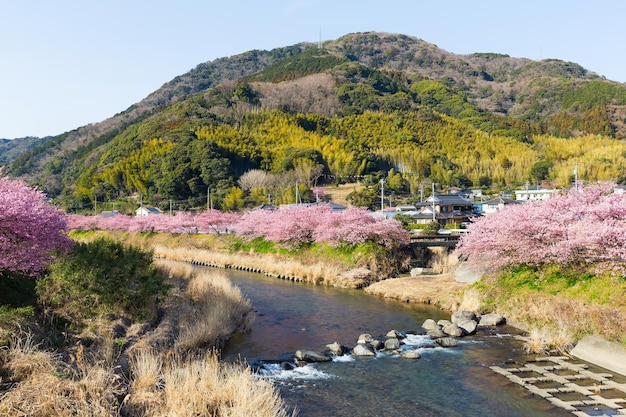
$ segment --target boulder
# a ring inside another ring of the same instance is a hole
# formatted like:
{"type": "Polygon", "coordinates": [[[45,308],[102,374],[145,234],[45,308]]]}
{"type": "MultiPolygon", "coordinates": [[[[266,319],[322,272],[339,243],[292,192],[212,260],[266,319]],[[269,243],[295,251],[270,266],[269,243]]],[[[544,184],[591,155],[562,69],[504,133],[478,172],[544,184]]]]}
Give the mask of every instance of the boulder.
{"type": "Polygon", "coordinates": [[[421,358],[421,354],[416,350],[408,350],[410,351],[405,351],[400,354],[400,355],[402,358],[413,359],[417,359],[421,358]]]}
{"type": "Polygon", "coordinates": [[[359,343],[353,348],[352,353],[356,356],[368,356],[372,357],[376,355],[375,351],[369,343],[359,343]]]}
{"type": "Polygon", "coordinates": [[[457,340],[451,337],[443,337],[435,340],[436,344],[442,347],[456,347],[457,345],[457,340]]]}
{"type": "Polygon", "coordinates": [[[296,359],[302,361],[309,363],[320,362],[325,362],[333,360],[322,353],[312,351],[308,350],[296,350],[295,355],[296,359]]]}
{"type": "Polygon", "coordinates": [[[389,338],[384,342],[384,346],[385,350],[395,350],[400,348],[400,343],[399,339],[395,338],[389,338]]]}
{"type": "Polygon", "coordinates": [[[470,335],[475,333],[478,324],[477,321],[473,320],[468,320],[461,322],[457,323],[457,326],[461,328],[464,332],[465,334],[470,335]]]}
{"type": "Polygon", "coordinates": [[[432,319],[426,319],[422,325],[422,328],[426,330],[439,329],[440,326],[432,319]]]}
{"type": "Polygon", "coordinates": [[[428,330],[427,333],[430,337],[434,339],[446,336],[446,335],[441,329],[437,328],[436,329],[428,330]]]}
{"type": "Polygon", "coordinates": [[[492,313],[490,314],[486,314],[481,316],[479,321],[478,324],[480,326],[494,326],[501,325],[506,323],[506,320],[503,315],[492,313]]]}
{"type": "Polygon", "coordinates": [[[379,350],[383,348],[384,347],[384,343],[382,341],[375,339],[374,340],[370,342],[370,344],[375,350],[379,350]]]}
{"type": "Polygon", "coordinates": [[[337,342],[334,342],[334,343],[326,345],[326,346],[332,354],[336,355],[337,356],[341,356],[346,352],[346,348],[342,345],[337,342]]]}
{"type": "Polygon", "coordinates": [[[452,323],[445,325],[442,329],[443,332],[449,336],[460,337],[464,335],[464,331],[458,325],[452,323]]]}
{"type": "Polygon", "coordinates": [[[402,339],[406,337],[404,334],[394,329],[390,331],[386,334],[387,339],[388,338],[393,338],[402,339]]]}
{"type": "Polygon", "coordinates": [[[453,323],[449,320],[441,319],[443,320],[438,320],[437,323],[441,328],[445,327],[445,326],[450,324],[453,323]]]}
{"type": "Polygon", "coordinates": [[[375,340],[374,339],[370,334],[361,334],[358,339],[357,342],[358,344],[365,343],[369,343],[375,340]]]}
{"type": "Polygon", "coordinates": [[[466,311],[460,310],[462,311],[457,311],[452,314],[451,318],[451,322],[455,324],[459,324],[459,323],[472,320],[474,321],[478,321],[478,320],[475,313],[471,311],[466,311]]]}

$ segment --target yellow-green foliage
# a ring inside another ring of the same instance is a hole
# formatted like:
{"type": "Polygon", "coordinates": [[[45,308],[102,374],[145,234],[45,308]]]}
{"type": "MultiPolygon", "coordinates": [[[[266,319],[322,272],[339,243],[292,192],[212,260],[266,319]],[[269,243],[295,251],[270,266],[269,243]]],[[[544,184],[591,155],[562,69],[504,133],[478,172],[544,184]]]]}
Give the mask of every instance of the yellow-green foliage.
{"type": "Polygon", "coordinates": [[[307,117],[302,115],[293,116],[278,112],[261,111],[257,114],[247,116],[245,122],[237,126],[204,126],[195,133],[201,138],[214,141],[231,152],[251,158],[262,157],[270,162],[273,170],[278,171],[288,149],[318,149],[331,172],[340,177],[362,175],[372,169],[371,162],[372,153],[388,162],[407,177],[431,177],[443,183],[454,184],[459,178],[466,177],[476,186],[482,176],[488,177],[496,184],[520,184],[529,179],[531,166],[542,157],[553,161],[555,165],[550,178],[561,186],[568,186],[575,161],[581,164],[580,176],[590,180],[618,179],[625,163],[626,143],[608,137],[591,135],[566,139],[544,136],[535,137],[533,144],[519,141],[511,137],[485,133],[459,120],[441,115],[438,121],[421,121],[416,115],[373,112],[327,119],[325,130],[308,131],[298,125],[298,118],[307,117]]]}
{"type": "MultiPolygon", "coordinates": [[[[532,167],[538,161],[548,161],[551,167],[546,177],[556,187],[569,187],[575,163],[579,163],[579,178],[587,181],[606,180],[620,180],[626,163],[626,143],[606,136],[590,135],[566,139],[549,136],[524,136],[532,131],[531,127],[495,120],[488,121],[482,116],[459,119],[424,108],[417,111],[398,111],[390,113],[371,111],[343,116],[327,117],[315,114],[290,114],[277,110],[260,110],[221,120],[207,118],[186,123],[186,129],[162,132],[166,137],[144,138],[125,154],[116,148],[105,155],[112,158],[105,165],[85,171],[78,182],[77,192],[93,197],[95,187],[133,192],[152,193],[178,198],[196,197],[206,191],[207,185],[218,186],[217,194],[223,199],[234,184],[235,176],[258,166],[278,174],[298,167],[324,165],[327,172],[340,179],[353,179],[376,171],[394,169],[414,193],[420,180],[428,179],[445,185],[478,186],[484,183],[499,187],[517,187],[532,180],[532,167]],[[494,128],[496,122],[502,124],[501,128],[494,128]]],[[[115,142],[118,148],[123,148],[125,143],[121,136],[115,142]]],[[[229,197],[229,207],[235,208],[239,205],[229,197]]],[[[277,199],[290,199],[277,194],[277,199]]]]}

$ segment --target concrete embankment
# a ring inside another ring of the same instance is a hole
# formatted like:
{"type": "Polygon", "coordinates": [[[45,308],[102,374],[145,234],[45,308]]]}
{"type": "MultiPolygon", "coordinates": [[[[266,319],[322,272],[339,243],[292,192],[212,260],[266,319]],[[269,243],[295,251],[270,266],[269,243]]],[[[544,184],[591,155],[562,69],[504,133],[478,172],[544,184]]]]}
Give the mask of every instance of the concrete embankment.
{"type": "Polygon", "coordinates": [[[591,336],[587,336],[580,340],[571,351],[570,354],[575,357],[626,376],[626,348],[617,343],[613,343],[597,337],[591,336]]]}

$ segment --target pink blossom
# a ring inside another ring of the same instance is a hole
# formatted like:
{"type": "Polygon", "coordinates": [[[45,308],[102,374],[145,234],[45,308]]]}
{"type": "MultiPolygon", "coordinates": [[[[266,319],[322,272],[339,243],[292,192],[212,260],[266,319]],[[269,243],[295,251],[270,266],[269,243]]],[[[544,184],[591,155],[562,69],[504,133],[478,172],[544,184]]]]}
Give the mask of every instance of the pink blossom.
{"type": "Polygon", "coordinates": [[[510,265],[524,265],[554,264],[569,265],[584,262],[609,262],[619,269],[626,259],[626,195],[614,193],[615,184],[607,183],[597,183],[588,185],[578,191],[560,194],[547,201],[527,203],[508,207],[497,213],[480,219],[472,223],[468,228],[469,233],[462,237],[457,249],[457,253],[468,256],[471,261],[483,262],[492,267],[498,268],[510,265]]]}
{"type": "Polygon", "coordinates": [[[47,202],[44,194],[29,187],[25,182],[2,177],[0,181],[0,270],[16,272],[27,275],[34,276],[41,272],[53,258],[55,251],[69,250],[73,244],[72,240],[67,237],[67,217],[63,212],[47,202]]]}
{"type": "Polygon", "coordinates": [[[379,220],[375,219],[372,212],[364,208],[352,208],[342,211],[333,212],[330,205],[324,204],[289,206],[274,211],[258,210],[246,214],[236,225],[236,234],[253,238],[260,237],[292,247],[315,242],[320,243],[326,242],[333,246],[339,246],[343,244],[355,245],[369,241],[385,245],[390,248],[408,243],[408,233],[402,229],[399,222],[392,220],[379,220]]]}

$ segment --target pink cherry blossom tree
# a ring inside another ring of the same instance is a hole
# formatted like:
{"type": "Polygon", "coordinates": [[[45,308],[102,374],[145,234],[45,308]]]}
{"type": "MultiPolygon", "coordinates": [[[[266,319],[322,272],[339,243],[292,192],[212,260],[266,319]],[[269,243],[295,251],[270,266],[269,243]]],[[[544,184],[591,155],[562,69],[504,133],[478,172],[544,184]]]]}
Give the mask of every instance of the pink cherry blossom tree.
{"type": "Polygon", "coordinates": [[[0,276],[5,271],[35,277],[52,261],[57,252],[71,249],[73,242],[67,235],[67,222],[66,215],[60,210],[48,203],[44,194],[28,186],[25,182],[4,177],[0,177],[0,276]]]}
{"type": "Polygon", "coordinates": [[[342,211],[333,212],[331,206],[327,204],[289,206],[272,211],[264,210],[258,210],[245,214],[242,218],[234,227],[238,235],[253,238],[262,237],[267,240],[276,242],[288,247],[296,247],[303,244],[315,243],[327,243],[333,246],[339,246],[343,244],[354,245],[370,241],[391,248],[406,244],[409,238],[408,234],[397,221],[376,219],[370,211],[365,208],[352,208],[342,211]]]}
{"type": "Polygon", "coordinates": [[[533,202],[510,206],[497,213],[479,219],[468,226],[468,234],[462,237],[456,250],[458,254],[468,256],[471,261],[482,262],[493,268],[499,268],[511,265],[533,265],[548,264],[571,265],[594,263],[614,271],[626,272],[626,195],[613,192],[616,184],[608,183],[590,184],[579,190],[561,194],[542,202],[533,202]]]}

